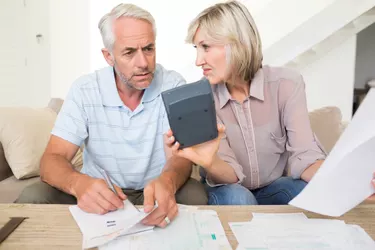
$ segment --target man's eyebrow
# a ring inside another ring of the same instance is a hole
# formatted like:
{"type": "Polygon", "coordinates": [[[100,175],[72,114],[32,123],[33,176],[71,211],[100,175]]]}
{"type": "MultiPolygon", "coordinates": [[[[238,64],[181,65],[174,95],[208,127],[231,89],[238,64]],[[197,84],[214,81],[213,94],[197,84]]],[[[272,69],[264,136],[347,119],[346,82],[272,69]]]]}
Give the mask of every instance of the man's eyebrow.
{"type": "MultiPolygon", "coordinates": [[[[126,47],[120,52],[131,51],[135,51],[138,49],[136,48],[130,47],[126,47]]],[[[153,43],[151,43],[142,48],[142,50],[145,49],[154,47],[155,44],[153,43]]]]}
{"type": "Polygon", "coordinates": [[[142,48],[143,49],[151,48],[154,47],[155,44],[153,43],[151,43],[142,48]]]}

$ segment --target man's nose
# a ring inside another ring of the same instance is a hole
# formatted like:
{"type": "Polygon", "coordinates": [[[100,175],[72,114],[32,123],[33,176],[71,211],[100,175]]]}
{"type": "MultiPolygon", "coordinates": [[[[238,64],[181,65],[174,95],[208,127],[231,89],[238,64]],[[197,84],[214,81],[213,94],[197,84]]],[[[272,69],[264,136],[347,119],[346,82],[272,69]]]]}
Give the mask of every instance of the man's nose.
{"type": "Polygon", "coordinates": [[[136,56],[135,65],[136,67],[141,68],[147,68],[148,66],[148,62],[146,56],[145,56],[143,51],[138,51],[136,56]]]}

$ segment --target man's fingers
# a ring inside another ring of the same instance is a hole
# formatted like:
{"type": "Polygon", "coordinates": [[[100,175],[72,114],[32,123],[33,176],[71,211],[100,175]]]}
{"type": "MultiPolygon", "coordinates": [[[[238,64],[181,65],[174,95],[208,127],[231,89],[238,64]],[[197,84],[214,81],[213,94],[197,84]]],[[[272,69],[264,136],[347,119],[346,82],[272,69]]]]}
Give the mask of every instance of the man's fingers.
{"type": "Polygon", "coordinates": [[[106,199],[106,198],[99,193],[92,193],[91,195],[90,193],[91,198],[94,203],[96,203],[107,212],[109,211],[113,211],[117,209],[117,207],[106,199]]]}
{"type": "Polygon", "coordinates": [[[147,225],[158,225],[164,219],[168,212],[169,208],[169,200],[165,199],[161,199],[159,200],[158,201],[158,207],[149,215],[143,220],[143,223],[147,225]]]}
{"type": "Polygon", "coordinates": [[[100,214],[102,214],[101,215],[106,213],[109,212],[102,207],[94,200],[92,198],[88,198],[84,200],[78,202],[78,206],[84,211],[89,213],[100,214]]]}
{"type": "Polygon", "coordinates": [[[123,208],[123,202],[120,197],[116,195],[113,191],[106,187],[106,188],[103,189],[99,191],[100,195],[102,196],[116,208],[123,208]]]}
{"type": "Polygon", "coordinates": [[[127,199],[127,196],[126,196],[121,188],[115,185],[114,186],[120,198],[121,199],[123,200],[127,199]]]}
{"type": "MultiPolygon", "coordinates": [[[[173,206],[168,213],[167,218],[168,216],[169,221],[172,222],[175,217],[176,217],[178,213],[178,209],[177,205],[173,206]]],[[[165,228],[168,224],[166,220],[166,217],[164,217],[161,222],[157,225],[158,227],[165,228]]]]}
{"type": "Polygon", "coordinates": [[[150,225],[151,226],[160,224],[163,219],[165,218],[166,214],[164,211],[163,213],[160,207],[157,208],[145,218],[142,222],[143,223],[146,225],[150,225]]]}
{"type": "Polygon", "coordinates": [[[144,211],[147,213],[149,213],[153,208],[155,204],[154,191],[154,190],[153,186],[149,185],[144,189],[144,211]]]}

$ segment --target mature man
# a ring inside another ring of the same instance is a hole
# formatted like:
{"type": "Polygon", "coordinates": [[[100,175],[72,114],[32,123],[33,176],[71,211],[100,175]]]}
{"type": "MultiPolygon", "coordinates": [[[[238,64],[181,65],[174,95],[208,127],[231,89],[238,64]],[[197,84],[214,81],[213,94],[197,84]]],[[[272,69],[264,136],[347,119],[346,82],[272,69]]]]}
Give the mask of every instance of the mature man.
{"type": "Polygon", "coordinates": [[[99,21],[99,27],[105,47],[102,51],[104,58],[110,66],[79,78],[73,84],[58,116],[51,137],[41,161],[41,182],[26,188],[16,202],[21,203],[60,203],[77,204],[80,208],[88,212],[102,214],[123,207],[123,200],[127,198],[135,204],[143,204],[146,211],[151,211],[156,200],[159,207],[145,219],[144,224],[164,227],[176,216],[178,208],[175,202],[192,205],[207,204],[207,198],[204,188],[199,182],[189,178],[191,171],[191,162],[173,155],[168,148],[164,148],[163,134],[170,128],[160,93],[164,90],[185,84],[185,80],[176,72],[167,70],[155,63],[155,22],[150,13],[134,5],[121,3],[99,21]],[[70,161],[84,142],[84,165],[80,173],[74,170],[70,161]],[[115,185],[118,195],[111,191],[104,180],[102,170],[106,171],[115,185]]]}

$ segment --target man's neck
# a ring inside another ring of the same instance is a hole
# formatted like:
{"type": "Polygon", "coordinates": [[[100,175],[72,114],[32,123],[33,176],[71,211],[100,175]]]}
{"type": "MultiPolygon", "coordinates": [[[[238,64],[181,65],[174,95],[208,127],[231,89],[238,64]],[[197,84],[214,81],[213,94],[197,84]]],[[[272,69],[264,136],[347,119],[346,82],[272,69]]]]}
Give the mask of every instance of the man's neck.
{"type": "Polygon", "coordinates": [[[138,90],[134,88],[131,88],[125,84],[120,81],[120,79],[116,79],[116,84],[117,90],[122,101],[127,107],[133,111],[137,108],[141,101],[145,90],[138,90]]]}

